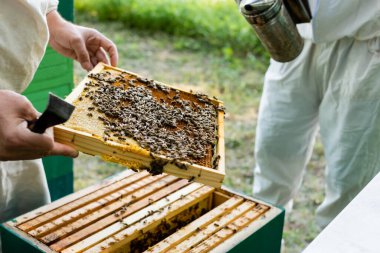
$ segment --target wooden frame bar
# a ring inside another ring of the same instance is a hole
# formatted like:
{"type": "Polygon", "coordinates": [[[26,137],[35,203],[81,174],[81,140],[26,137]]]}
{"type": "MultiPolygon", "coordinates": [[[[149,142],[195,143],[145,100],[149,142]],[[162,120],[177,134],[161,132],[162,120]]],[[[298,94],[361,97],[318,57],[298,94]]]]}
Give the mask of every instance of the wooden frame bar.
{"type": "Polygon", "coordinates": [[[210,194],[215,190],[209,187],[202,187],[191,193],[187,195],[183,198],[178,199],[170,205],[168,205],[162,208],[162,211],[156,213],[142,220],[138,223],[121,231],[98,244],[88,250],[88,252],[94,252],[103,250],[107,249],[108,252],[114,252],[138,237],[141,236],[141,231],[145,232],[150,230],[154,227],[157,227],[163,220],[170,219],[175,216],[189,208],[195,204],[201,202],[205,199],[210,197],[210,194]]]}
{"type": "Polygon", "coordinates": [[[193,233],[198,232],[200,228],[208,225],[214,221],[219,218],[227,212],[230,211],[243,202],[243,199],[239,197],[233,197],[219,206],[209,212],[200,218],[194,221],[187,226],[181,229],[174,234],[168,237],[148,250],[148,252],[153,253],[165,253],[171,248],[177,245],[190,237],[193,233]]]}
{"type": "Polygon", "coordinates": [[[108,203],[101,203],[99,208],[99,202],[94,203],[97,208],[92,209],[92,206],[79,209],[69,214],[62,216],[48,224],[46,224],[40,229],[39,233],[31,233],[39,230],[37,229],[28,233],[38,238],[45,243],[50,243],[64,235],[67,231],[74,232],[87,225],[97,221],[101,217],[111,214],[121,208],[127,203],[131,203],[133,201],[137,201],[147,196],[153,192],[159,190],[177,180],[172,176],[168,176],[156,182],[157,178],[153,181],[151,177],[140,181],[137,189],[133,189],[132,187],[128,187],[124,190],[111,197],[111,200],[107,200],[108,203]],[[85,221],[79,218],[86,216],[85,221]],[[107,209],[101,208],[107,205],[107,209]],[[69,222],[71,225],[66,226],[69,222]]]}

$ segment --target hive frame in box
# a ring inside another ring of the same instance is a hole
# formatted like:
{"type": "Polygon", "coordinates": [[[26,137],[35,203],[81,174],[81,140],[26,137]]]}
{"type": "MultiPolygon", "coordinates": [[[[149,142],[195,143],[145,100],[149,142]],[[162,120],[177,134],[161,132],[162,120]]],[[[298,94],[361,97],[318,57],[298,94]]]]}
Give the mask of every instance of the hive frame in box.
{"type": "MultiPolygon", "coordinates": [[[[86,221],[95,214],[88,207],[97,203],[107,196],[118,195],[115,189],[126,189],[127,181],[132,185],[141,184],[147,179],[156,184],[166,178],[175,178],[169,175],[149,176],[147,172],[135,173],[127,170],[98,185],[87,188],[16,218],[2,225],[4,253],[13,252],[86,252],[97,248],[103,250],[102,245],[109,246],[105,252],[120,252],[120,247],[125,247],[125,240],[130,241],[141,235],[138,231],[150,229],[154,226],[160,230],[159,223],[168,219],[167,213],[178,214],[197,203],[212,207],[209,211],[165,238],[146,251],[147,253],[162,252],[179,249],[179,251],[196,252],[204,247],[208,247],[211,241],[214,245],[206,252],[252,252],[252,246],[258,252],[275,253],[279,252],[284,215],[283,210],[254,199],[236,194],[227,189],[216,189],[195,183],[190,183],[183,179],[176,179],[161,190],[167,191],[167,195],[123,217],[123,223],[116,222],[93,231],[82,238],[78,237],[82,230],[71,230],[69,225],[81,220],[86,221]],[[188,204],[174,206],[161,218],[156,216],[155,222],[153,216],[161,213],[151,214],[149,210],[156,207],[161,203],[166,206],[168,201],[172,204],[182,201],[188,204]],[[133,233],[120,240],[121,245],[116,242],[111,244],[107,242],[114,241],[118,234],[136,225],[143,226],[135,229],[133,233]],[[126,227],[121,225],[127,220],[135,219],[135,222],[126,227]],[[59,241],[53,241],[49,244],[42,243],[44,237],[59,241]],[[60,238],[55,236],[60,229],[68,234],[61,234],[60,238]],[[50,234],[38,230],[51,229],[50,234]],[[182,185],[177,191],[171,186],[182,185]],[[234,212],[239,212],[239,216],[230,216],[234,212]],[[81,214],[77,217],[72,217],[73,213],[81,214]],[[66,222],[61,224],[55,222],[59,220],[66,222]],[[184,198],[181,197],[184,192],[188,192],[184,198]],[[233,228],[239,229],[231,234],[233,228]],[[228,222],[223,225],[222,220],[228,222]],[[40,237],[33,233],[40,233],[40,237]],[[69,221],[63,218],[68,217],[69,221]]],[[[94,222],[89,222],[89,227],[99,224],[108,217],[103,216],[94,222]]],[[[115,212],[109,209],[111,206],[109,202],[105,210],[110,213],[115,212]]],[[[138,188],[130,193],[137,196],[138,188]]],[[[158,192],[154,192],[144,198],[150,197],[158,192]]],[[[133,205],[127,206],[130,210],[133,205]]]]}
{"type": "MultiPolygon", "coordinates": [[[[69,128],[62,125],[54,127],[55,141],[73,146],[80,151],[92,155],[97,155],[111,161],[125,161],[134,162],[149,167],[153,159],[161,159],[169,161],[171,160],[162,155],[156,155],[152,156],[148,150],[144,149],[132,142],[128,146],[109,140],[105,141],[98,137],[94,136],[90,133],[69,128]]],[[[218,165],[216,169],[210,168],[203,166],[182,161],[177,162],[186,166],[186,170],[178,167],[176,163],[168,163],[163,167],[163,172],[207,185],[219,188],[223,181],[225,174],[225,168],[224,131],[224,112],[218,110],[217,122],[218,128],[218,141],[216,147],[216,156],[220,157],[218,165]]],[[[73,91],[65,100],[72,103],[81,95],[86,83],[90,80],[87,76],[73,91]]],[[[139,77],[140,75],[101,63],[100,63],[89,73],[98,73],[104,70],[112,70],[125,73],[139,77]]],[[[185,93],[192,94],[191,93],[156,81],[157,83],[185,93]]],[[[211,99],[212,103],[216,103],[220,106],[224,105],[220,101],[211,99]]]]}

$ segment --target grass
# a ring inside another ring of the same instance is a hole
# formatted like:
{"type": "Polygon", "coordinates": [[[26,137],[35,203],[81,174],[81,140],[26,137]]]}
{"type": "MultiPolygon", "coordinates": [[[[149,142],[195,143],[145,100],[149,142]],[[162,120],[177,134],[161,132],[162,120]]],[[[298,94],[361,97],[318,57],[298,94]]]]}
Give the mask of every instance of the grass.
{"type": "Polygon", "coordinates": [[[245,55],[250,54],[261,60],[268,60],[268,55],[261,45],[259,41],[252,31],[252,29],[240,14],[237,6],[233,0],[157,0],[153,1],[147,0],[76,0],[75,6],[78,13],[99,21],[115,21],[122,22],[125,27],[154,32],[160,31],[177,37],[181,36],[196,39],[197,43],[195,43],[191,40],[183,40],[175,43],[176,46],[184,47],[192,49],[202,47],[206,45],[221,48],[220,52],[226,57],[230,58],[234,55],[245,55]]]}

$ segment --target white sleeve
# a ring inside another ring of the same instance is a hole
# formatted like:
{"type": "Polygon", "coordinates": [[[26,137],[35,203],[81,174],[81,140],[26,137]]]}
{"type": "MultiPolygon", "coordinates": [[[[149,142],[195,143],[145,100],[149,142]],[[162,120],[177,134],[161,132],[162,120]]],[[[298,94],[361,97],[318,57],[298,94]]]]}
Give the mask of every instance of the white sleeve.
{"type": "Polygon", "coordinates": [[[25,89],[32,79],[35,72],[44,54],[49,39],[48,32],[48,28],[46,22],[46,13],[48,5],[48,0],[41,1],[11,0],[0,0],[1,5],[0,18],[1,19],[0,26],[0,76],[1,78],[0,89],[9,89],[14,91],[21,92],[25,89]]]}
{"type": "Polygon", "coordinates": [[[48,13],[54,10],[57,10],[59,1],[57,0],[48,0],[48,4],[47,13],[48,13]]]}
{"type": "Polygon", "coordinates": [[[352,37],[361,40],[369,39],[380,35],[380,0],[309,0],[312,11],[313,17],[312,21],[313,39],[316,42],[327,42],[337,40],[346,37],[352,37]]]}

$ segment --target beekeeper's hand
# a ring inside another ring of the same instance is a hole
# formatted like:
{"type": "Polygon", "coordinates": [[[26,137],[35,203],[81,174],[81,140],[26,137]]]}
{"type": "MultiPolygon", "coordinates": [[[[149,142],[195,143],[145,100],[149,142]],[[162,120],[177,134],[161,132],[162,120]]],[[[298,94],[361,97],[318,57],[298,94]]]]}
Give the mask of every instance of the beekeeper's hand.
{"type": "Polygon", "coordinates": [[[39,114],[27,98],[14,92],[5,90],[0,90],[0,161],[15,160],[26,160],[39,158],[50,155],[61,155],[73,157],[78,156],[78,152],[71,147],[58,143],[54,142],[52,128],[48,129],[44,134],[38,134],[31,132],[28,128],[28,122],[33,121],[37,118],[39,114]]]}
{"type": "Polygon", "coordinates": [[[49,42],[52,48],[62,55],[66,56],[78,61],[85,70],[90,71],[97,63],[102,62],[109,64],[107,56],[108,53],[110,59],[111,65],[116,66],[118,61],[118,52],[116,47],[113,42],[96,30],[89,28],[76,25],[64,20],[57,11],[51,11],[47,16],[47,20],[50,34],[50,38],[49,42]]]}

